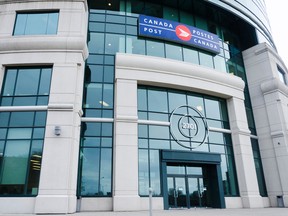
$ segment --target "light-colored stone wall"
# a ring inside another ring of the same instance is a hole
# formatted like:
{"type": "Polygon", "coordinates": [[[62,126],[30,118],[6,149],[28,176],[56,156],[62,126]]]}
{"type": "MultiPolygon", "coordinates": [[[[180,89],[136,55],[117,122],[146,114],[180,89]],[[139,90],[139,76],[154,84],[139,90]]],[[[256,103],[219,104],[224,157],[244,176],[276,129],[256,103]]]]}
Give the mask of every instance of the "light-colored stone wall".
{"type": "Polygon", "coordinates": [[[244,61],[245,65],[252,104],[261,155],[268,194],[272,206],[277,206],[277,196],[283,196],[284,200],[284,205],[288,208],[288,174],[287,170],[288,158],[288,102],[288,87],[280,81],[277,66],[281,67],[285,71],[287,79],[287,69],[283,62],[275,50],[266,44],[264,43],[258,45],[243,52],[244,61]]]}
{"type": "MultiPolygon", "coordinates": [[[[0,0],[0,7],[0,87],[7,67],[16,66],[27,66],[48,65],[52,67],[52,75],[49,102],[48,106],[42,106],[41,110],[47,110],[48,113],[42,161],[39,190],[37,198],[0,198],[0,213],[72,213],[76,211],[76,193],[80,129],[82,108],[82,99],[84,72],[85,61],[88,55],[88,51],[86,43],[88,19],[87,3],[83,0],[69,1],[6,1],[0,0]],[[57,35],[24,35],[12,36],[17,11],[35,11],[52,10],[59,10],[59,21],[57,35]],[[61,133],[58,137],[54,133],[55,126],[61,126],[61,133]]],[[[27,107],[17,107],[18,111],[27,110],[27,107]]],[[[36,110],[40,107],[29,107],[30,110],[36,110]]],[[[7,106],[6,111],[10,109],[7,106]]]]}
{"type": "MultiPolygon", "coordinates": [[[[114,211],[123,210],[125,203],[132,201],[127,210],[139,209],[139,205],[143,206],[144,199],[138,196],[138,174],[137,170],[138,156],[129,152],[137,152],[137,139],[138,135],[137,128],[137,98],[135,97],[138,84],[185,90],[217,96],[227,99],[228,109],[236,163],[241,198],[230,198],[226,204],[226,208],[241,207],[247,207],[251,208],[264,206],[263,200],[259,194],[251,144],[245,110],[243,89],[245,84],[241,79],[233,75],[221,73],[212,69],[191,64],[168,59],[138,55],[122,54],[118,53],[116,56],[116,69],[115,73],[116,85],[116,93],[115,97],[116,109],[115,115],[114,166],[114,211]],[[127,170],[128,174],[122,171],[127,170]],[[126,151],[126,156],[122,155],[126,151]],[[126,179],[129,175],[129,181],[126,179]]],[[[161,205],[157,205],[160,209],[164,207],[161,205]]]]}

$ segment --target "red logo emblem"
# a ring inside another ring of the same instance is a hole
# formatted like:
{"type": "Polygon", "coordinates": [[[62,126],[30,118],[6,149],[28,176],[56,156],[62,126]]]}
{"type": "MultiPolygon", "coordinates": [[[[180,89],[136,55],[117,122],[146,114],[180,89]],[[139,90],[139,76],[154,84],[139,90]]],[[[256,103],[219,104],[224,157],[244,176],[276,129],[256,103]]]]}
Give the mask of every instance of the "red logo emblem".
{"type": "Polygon", "coordinates": [[[184,41],[188,41],[190,40],[192,36],[191,32],[186,26],[182,25],[178,25],[176,28],[176,34],[178,38],[184,41]]]}

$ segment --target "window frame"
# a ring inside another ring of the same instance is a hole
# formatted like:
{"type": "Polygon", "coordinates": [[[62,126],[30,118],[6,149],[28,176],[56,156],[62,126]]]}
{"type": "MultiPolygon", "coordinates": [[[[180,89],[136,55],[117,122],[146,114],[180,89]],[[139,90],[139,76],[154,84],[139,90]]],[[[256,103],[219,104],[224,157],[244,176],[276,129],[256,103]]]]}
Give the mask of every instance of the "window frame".
{"type": "Polygon", "coordinates": [[[0,94],[0,106],[31,106],[48,105],[51,87],[51,83],[53,71],[53,65],[41,65],[37,66],[18,66],[20,67],[6,66],[5,71],[1,85],[0,94]],[[18,83],[19,73],[25,73],[23,72],[19,72],[22,70],[37,70],[38,76],[37,90],[36,94],[16,94],[17,87],[18,83]],[[4,95],[6,86],[7,85],[9,84],[7,80],[6,81],[9,71],[13,71],[14,69],[15,73],[14,82],[13,86],[10,86],[11,90],[13,87],[13,93],[10,95],[4,95]],[[23,98],[31,98],[29,99],[34,98],[35,102],[35,104],[30,104],[18,105],[14,103],[15,97],[16,99],[23,98]],[[42,81],[43,83],[46,74],[43,73],[48,73],[48,72],[44,72],[45,69],[49,69],[49,76],[50,80],[47,84],[48,85],[43,85],[42,81]],[[11,104],[9,105],[5,105],[5,101],[3,105],[3,99],[7,98],[11,98],[11,104]],[[40,105],[38,100],[45,97],[47,100],[47,104],[42,104],[40,100],[40,105]],[[47,94],[41,94],[42,88],[45,86],[46,89],[47,87],[47,94]]]}
{"type": "Polygon", "coordinates": [[[46,123],[47,119],[47,111],[7,111],[9,112],[0,112],[0,114],[7,113],[8,117],[7,120],[7,124],[0,125],[0,129],[4,130],[6,131],[0,140],[3,144],[2,152],[0,156],[0,197],[36,197],[39,191],[40,177],[44,144],[46,123]],[[12,152],[7,152],[7,148],[11,148],[14,141],[14,143],[26,142],[27,146],[26,150],[27,150],[26,161],[20,173],[20,175],[22,171],[23,184],[3,184],[2,181],[9,180],[9,175],[4,178],[4,174],[6,174],[5,169],[9,168],[5,163],[10,160],[23,160],[23,157],[11,158],[5,157],[12,152]],[[33,120],[29,123],[25,122],[25,125],[13,122],[12,115],[16,113],[20,113],[23,115],[28,114],[33,115],[33,120]],[[19,137],[17,137],[17,131],[24,130],[31,130],[31,135],[21,137],[21,132],[19,137]],[[14,137],[9,135],[9,132],[15,130],[14,137]],[[36,133],[41,129],[40,136],[36,133]],[[41,119],[41,115],[45,114],[44,115],[44,119],[41,119]],[[30,179],[34,177],[34,180],[30,179]]]}
{"type": "Polygon", "coordinates": [[[22,11],[16,11],[14,25],[12,35],[15,36],[27,36],[44,35],[56,35],[58,34],[59,22],[60,14],[60,10],[54,9],[56,10],[36,10],[26,11],[28,10],[22,11]],[[47,33],[47,27],[49,23],[49,17],[48,15],[46,26],[46,33],[42,33],[30,34],[25,33],[27,26],[27,21],[28,17],[26,18],[24,30],[24,33],[18,34],[20,33],[15,34],[17,25],[18,15],[22,15],[21,14],[25,15],[26,13],[27,17],[28,15],[43,14],[43,15],[45,14],[49,15],[50,14],[54,14],[52,13],[57,13],[57,23],[55,23],[56,26],[54,30],[56,31],[52,33],[47,33]]]}
{"type": "Polygon", "coordinates": [[[278,76],[279,80],[286,85],[287,85],[287,78],[286,77],[287,75],[283,69],[278,65],[277,64],[277,68],[278,76]]]}

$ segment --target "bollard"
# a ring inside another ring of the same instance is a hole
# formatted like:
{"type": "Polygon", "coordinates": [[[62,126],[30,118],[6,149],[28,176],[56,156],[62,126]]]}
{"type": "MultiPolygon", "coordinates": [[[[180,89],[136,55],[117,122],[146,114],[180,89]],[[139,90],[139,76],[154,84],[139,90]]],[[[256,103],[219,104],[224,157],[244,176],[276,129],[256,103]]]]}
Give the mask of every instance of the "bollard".
{"type": "Polygon", "coordinates": [[[152,216],[152,196],[153,190],[150,186],[149,191],[149,216],[152,216]]]}

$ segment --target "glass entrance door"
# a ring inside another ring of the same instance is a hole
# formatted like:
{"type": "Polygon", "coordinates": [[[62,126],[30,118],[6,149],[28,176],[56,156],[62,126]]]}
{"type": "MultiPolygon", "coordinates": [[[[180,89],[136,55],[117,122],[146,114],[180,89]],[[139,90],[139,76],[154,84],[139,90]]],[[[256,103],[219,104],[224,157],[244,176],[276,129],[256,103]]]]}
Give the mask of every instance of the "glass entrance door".
{"type": "Polygon", "coordinates": [[[207,179],[203,175],[203,168],[199,167],[183,165],[176,165],[172,164],[174,165],[167,166],[167,172],[168,200],[169,208],[180,208],[203,207],[208,207],[207,196],[207,179]]]}
{"type": "Polygon", "coordinates": [[[168,193],[169,207],[171,208],[175,208],[188,207],[187,204],[187,196],[186,185],[186,181],[185,177],[168,177],[167,181],[168,185],[168,193]]]}
{"type": "Polygon", "coordinates": [[[207,207],[207,202],[206,189],[204,186],[203,178],[195,177],[188,177],[189,196],[190,207],[207,207]]]}

